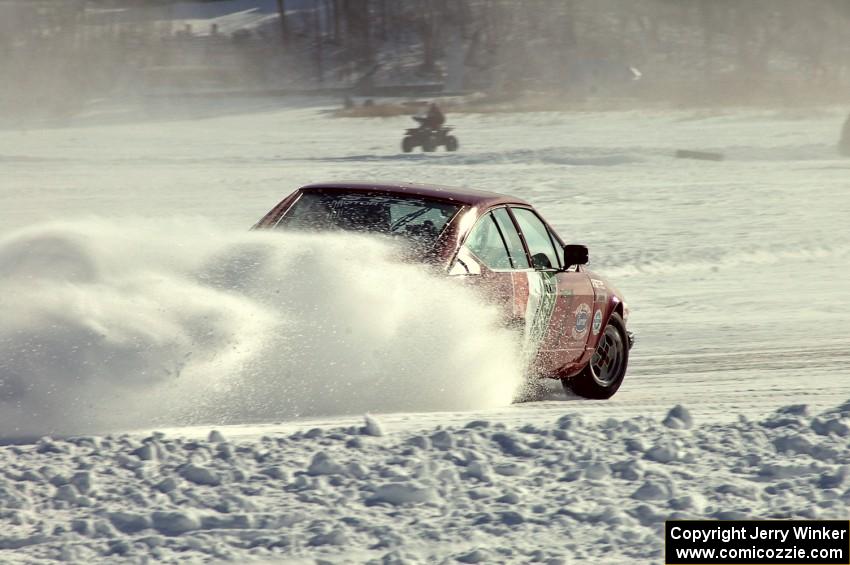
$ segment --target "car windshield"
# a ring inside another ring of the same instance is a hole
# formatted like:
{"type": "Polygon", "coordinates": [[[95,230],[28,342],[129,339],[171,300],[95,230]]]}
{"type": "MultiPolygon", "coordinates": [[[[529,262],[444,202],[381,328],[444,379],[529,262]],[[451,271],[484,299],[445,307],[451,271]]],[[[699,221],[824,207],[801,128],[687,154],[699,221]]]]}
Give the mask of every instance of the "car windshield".
{"type": "Polygon", "coordinates": [[[276,228],[317,231],[328,231],[341,230],[382,234],[399,237],[410,242],[420,253],[431,249],[444,228],[459,209],[460,205],[417,197],[408,197],[386,194],[335,191],[329,192],[303,192],[298,199],[286,212],[278,223],[276,228]]]}

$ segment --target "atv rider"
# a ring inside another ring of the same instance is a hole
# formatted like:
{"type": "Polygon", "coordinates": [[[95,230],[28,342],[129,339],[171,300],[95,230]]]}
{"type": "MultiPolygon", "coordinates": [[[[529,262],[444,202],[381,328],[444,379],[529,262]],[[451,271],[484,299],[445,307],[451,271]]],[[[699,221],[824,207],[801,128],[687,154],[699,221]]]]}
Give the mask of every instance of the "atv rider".
{"type": "Polygon", "coordinates": [[[420,127],[432,130],[438,130],[445,122],[445,117],[444,115],[436,103],[431,103],[424,117],[420,116],[415,116],[414,119],[420,123],[420,127]]]}

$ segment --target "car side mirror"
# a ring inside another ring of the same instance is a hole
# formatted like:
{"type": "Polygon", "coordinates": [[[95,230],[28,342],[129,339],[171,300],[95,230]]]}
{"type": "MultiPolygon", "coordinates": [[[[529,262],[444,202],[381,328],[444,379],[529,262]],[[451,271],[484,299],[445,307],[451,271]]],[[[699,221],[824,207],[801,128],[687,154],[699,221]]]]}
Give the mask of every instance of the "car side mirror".
{"type": "Polygon", "coordinates": [[[563,247],[564,263],[565,268],[574,265],[584,265],[588,263],[589,257],[588,249],[585,245],[573,244],[568,244],[563,247]]]}

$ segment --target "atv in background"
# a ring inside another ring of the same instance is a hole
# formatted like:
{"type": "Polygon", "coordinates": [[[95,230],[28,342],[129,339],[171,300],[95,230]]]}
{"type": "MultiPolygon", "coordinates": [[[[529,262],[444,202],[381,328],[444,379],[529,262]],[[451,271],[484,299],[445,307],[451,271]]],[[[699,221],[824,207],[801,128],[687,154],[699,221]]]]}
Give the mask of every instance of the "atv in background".
{"type": "Polygon", "coordinates": [[[428,127],[425,123],[425,119],[417,116],[412,117],[420,123],[420,127],[407,129],[402,140],[402,152],[409,153],[416,147],[421,145],[423,152],[434,152],[438,146],[445,146],[447,151],[456,151],[459,146],[457,138],[450,134],[453,128],[446,126],[435,128],[428,127]]]}

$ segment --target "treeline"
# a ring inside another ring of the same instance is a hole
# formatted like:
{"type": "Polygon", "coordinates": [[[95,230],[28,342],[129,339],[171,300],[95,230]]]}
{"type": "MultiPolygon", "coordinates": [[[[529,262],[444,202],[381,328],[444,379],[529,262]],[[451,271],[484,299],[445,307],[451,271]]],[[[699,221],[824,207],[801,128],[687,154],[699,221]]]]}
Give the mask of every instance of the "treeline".
{"type": "Polygon", "coordinates": [[[498,87],[507,83],[544,88],[570,88],[573,81],[605,80],[611,69],[633,67],[640,75],[622,73],[623,78],[642,76],[649,81],[688,82],[700,89],[707,83],[770,81],[832,84],[848,80],[850,64],[850,2],[843,0],[324,0],[318,0],[304,9],[314,12],[313,24],[304,26],[304,18],[283,25],[294,28],[291,37],[314,50],[324,49],[335,55],[335,61],[367,70],[378,64],[393,66],[403,53],[420,73],[446,77],[453,58],[460,58],[468,75],[465,86],[477,88],[498,87]]]}
{"type": "Polygon", "coordinates": [[[268,17],[252,29],[229,31],[211,40],[208,28],[185,33],[174,19],[175,0],[0,0],[0,71],[15,80],[7,81],[0,103],[33,104],[41,100],[77,101],[96,96],[137,92],[149,87],[149,78],[171,81],[170,67],[194,68],[182,74],[178,86],[189,89],[213,79],[248,88],[348,87],[423,82],[445,84],[448,90],[514,94],[531,91],[578,97],[618,95],[670,100],[713,100],[753,98],[820,99],[840,93],[850,82],[850,3],[846,0],[225,0],[205,0],[226,10],[260,7],[268,17]]]}

